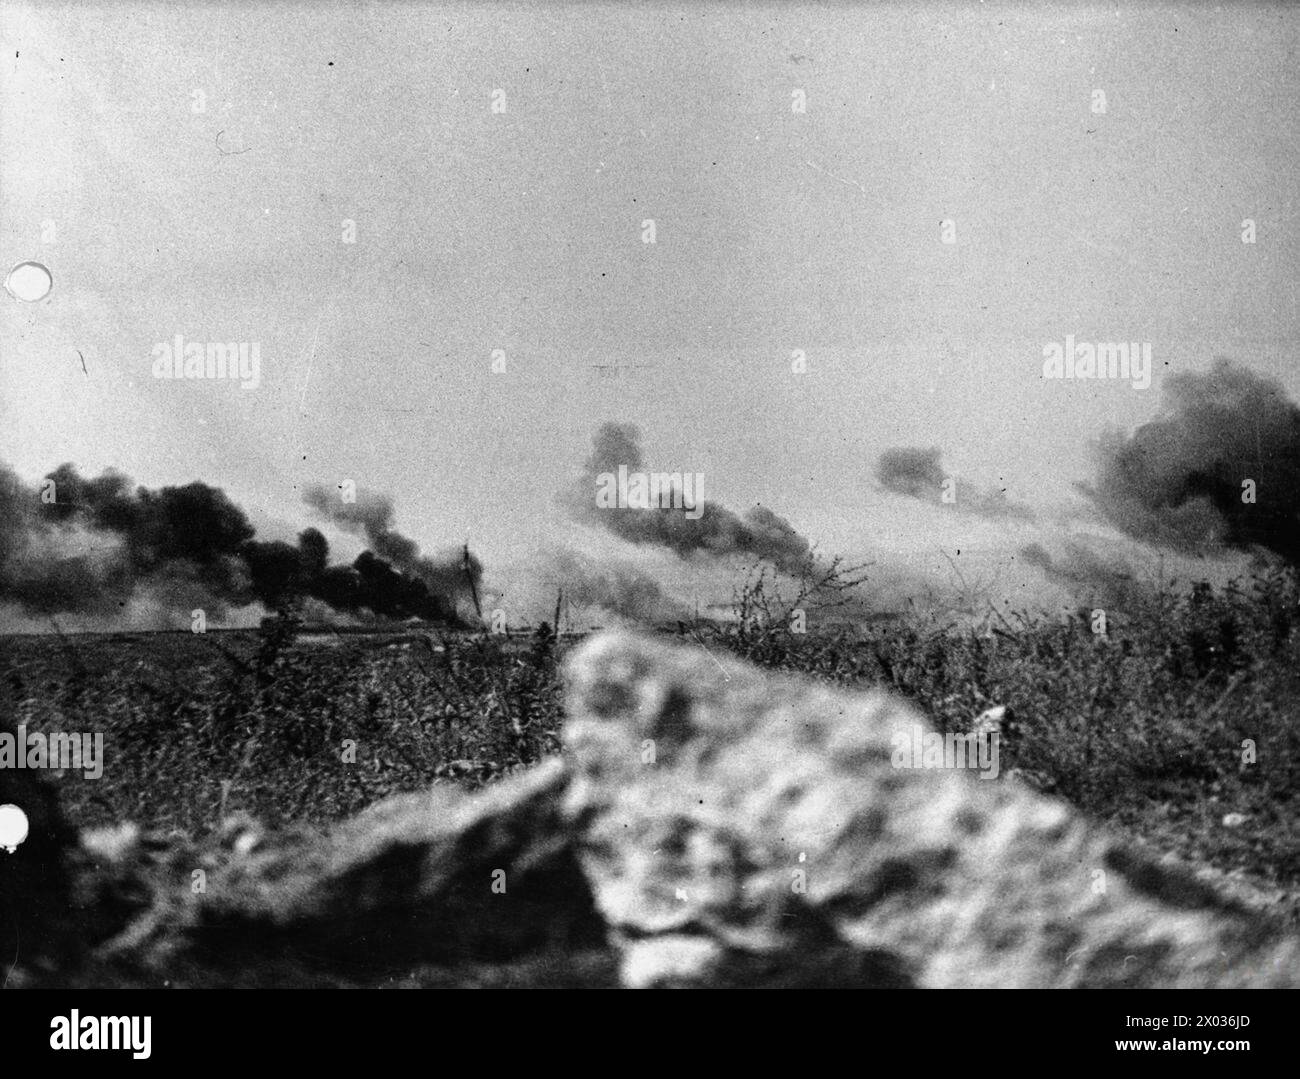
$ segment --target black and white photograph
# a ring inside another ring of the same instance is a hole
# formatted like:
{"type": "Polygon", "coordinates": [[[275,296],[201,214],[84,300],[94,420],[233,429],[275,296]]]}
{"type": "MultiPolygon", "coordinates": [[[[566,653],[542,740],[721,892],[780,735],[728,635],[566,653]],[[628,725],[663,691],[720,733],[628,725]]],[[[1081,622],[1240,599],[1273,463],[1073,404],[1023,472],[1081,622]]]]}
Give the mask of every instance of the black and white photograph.
{"type": "MultiPolygon", "coordinates": [[[[0,984],[61,994],[32,1037],[56,1056],[149,1058],[148,996],[119,994],[103,1015],[78,992],[145,989],[653,989],[1255,990],[1300,988],[1300,9],[1280,3],[838,3],[2,2],[0,21],[0,984]]],[[[1251,1054],[1253,994],[1159,1000],[1094,1034],[1114,1056],[1251,1054]]]]}

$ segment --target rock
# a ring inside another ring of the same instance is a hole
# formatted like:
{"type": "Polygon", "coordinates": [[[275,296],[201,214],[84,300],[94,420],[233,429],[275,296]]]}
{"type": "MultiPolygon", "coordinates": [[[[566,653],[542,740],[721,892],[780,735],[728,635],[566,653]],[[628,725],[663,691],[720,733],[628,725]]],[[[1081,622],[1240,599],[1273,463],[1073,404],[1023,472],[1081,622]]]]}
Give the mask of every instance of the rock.
{"type": "Polygon", "coordinates": [[[946,987],[1131,987],[1290,986],[1300,985],[1300,946],[1296,938],[1181,872],[1134,853],[1089,824],[1063,803],[1015,782],[986,778],[969,769],[896,767],[902,750],[932,729],[914,710],[881,692],[853,693],[761,672],[723,655],[617,632],[588,641],[571,657],[564,755],[572,772],[564,807],[580,838],[579,857],[619,955],[624,986],[831,985],[946,987]]]}
{"type": "MultiPolygon", "coordinates": [[[[368,983],[407,976],[413,967],[474,968],[515,964],[540,955],[553,956],[542,975],[563,981],[562,962],[553,957],[569,953],[587,962],[592,951],[605,951],[605,933],[559,812],[566,777],[561,762],[554,760],[472,796],[446,786],[386,799],[324,835],[308,833],[250,844],[226,835],[227,861],[208,874],[203,893],[184,896],[186,910],[161,919],[147,948],[149,967],[159,971],[188,970],[190,981],[202,981],[221,970],[230,984],[300,984],[320,979],[368,983]]],[[[137,950],[142,942],[132,937],[126,943],[137,950]]]]}

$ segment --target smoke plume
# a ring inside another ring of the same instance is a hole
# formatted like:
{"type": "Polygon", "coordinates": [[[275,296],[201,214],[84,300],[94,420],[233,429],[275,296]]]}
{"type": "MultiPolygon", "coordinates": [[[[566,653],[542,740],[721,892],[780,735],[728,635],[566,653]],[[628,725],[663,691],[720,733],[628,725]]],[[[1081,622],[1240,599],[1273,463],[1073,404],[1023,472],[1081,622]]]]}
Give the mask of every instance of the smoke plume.
{"type": "Polygon", "coordinates": [[[954,499],[950,504],[957,510],[991,518],[1035,519],[1032,511],[1022,504],[1011,501],[1002,489],[984,489],[946,473],[941,464],[941,452],[939,448],[898,447],[885,450],[878,460],[876,475],[882,486],[895,493],[926,502],[941,503],[945,484],[951,482],[954,499]]]}
{"type": "Polygon", "coordinates": [[[646,573],[633,566],[599,561],[572,551],[555,554],[549,571],[562,589],[563,598],[573,607],[581,611],[591,607],[634,621],[653,623],[688,617],[688,612],[685,606],[666,595],[658,583],[646,573]]]}
{"type": "MultiPolygon", "coordinates": [[[[66,463],[47,475],[38,489],[26,485],[8,468],[0,464],[0,600],[31,614],[74,613],[112,617],[138,598],[188,620],[191,609],[201,607],[211,619],[221,619],[229,609],[259,602],[268,609],[299,605],[310,597],[349,614],[455,621],[459,585],[450,567],[419,558],[416,546],[390,529],[380,530],[384,543],[358,557],[352,565],[329,565],[329,544],[316,528],[301,531],[295,543],[258,540],[246,514],[219,489],[200,482],[157,489],[134,487],[127,477],[112,470],[87,478],[66,463]]],[[[471,559],[471,572],[481,572],[471,559]]]]}
{"type": "Polygon", "coordinates": [[[481,562],[467,550],[463,553],[448,551],[435,558],[423,556],[417,543],[393,529],[394,509],[392,501],[387,495],[362,491],[357,493],[355,501],[345,503],[336,492],[321,485],[310,485],[304,493],[304,502],[341,529],[366,539],[378,562],[391,564],[412,588],[422,583],[432,596],[444,597],[454,606],[460,599],[471,599],[481,581],[483,569],[481,562]]]}
{"type": "Polygon", "coordinates": [[[640,432],[633,424],[605,423],[597,432],[575,499],[583,517],[632,543],[663,546],[684,557],[698,552],[718,556],[738,554],[760,558],[787,572],[797,573],[806,568],[811,557],[811,545],[787,521],[766,507],[756,506],[741,515],[705,499],[696,517],[689,516],[683,508],[598,508],[594,499],[601,474],[616,474],[621,466],[631,473],[646,472],[640,448],[640,432]]]}
{"type": "Polygon", "coordinates": [[[1021,548],[1020,555],[1027,563],[1040,569],[1048,579],[1060,585],[1080,601],[1102,608],[1130,611],[1151,601],[1153,590],[1151,585],[1139,578],[1127,560],[1114,557],[1105,558],[1080,543],[1068,542],[1062,558],[1057,562],[1040,544],[1034,543],[1021,548]]]}
{"type": "Polygon", "coordinates": [[[1155,544],[1198,552],[1221,545],[1264,548],[1300,565],[1300,407],[1287,399],[1281,383],[1219,358],[1208,372],[1177,374],[1168,378],[1160,416],[1129,435],[1109,434],[1098,443],[1099,468],[1096,486],[1079,486],[1112,523],[1132,536],[1155,544]]]}
{"type": "Polygon", "coordinates": [[[928,449],[905,447],[887,449],[880,456],[877,467],[877,478],[888,490],[914,498],[928,500],[937,500],[946,477],[940,462],[940,450],[936,447],[928,449]]]}

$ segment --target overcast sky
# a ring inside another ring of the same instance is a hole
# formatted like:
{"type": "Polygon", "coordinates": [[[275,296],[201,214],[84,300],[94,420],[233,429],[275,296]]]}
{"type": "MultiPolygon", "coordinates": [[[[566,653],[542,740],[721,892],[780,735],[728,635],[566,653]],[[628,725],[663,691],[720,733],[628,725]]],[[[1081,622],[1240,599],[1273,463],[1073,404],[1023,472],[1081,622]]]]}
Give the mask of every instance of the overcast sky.
{"type": "Polygon", "coordinates": [[[740,509],[761,501],[832,550],[960,540],[970,520],[947,526],[874,488],[873,464],[888,446],[939,445],[950,470],[1042,508],[1060,505],[1090,470],[1087,445],[1108,423],[1129,428],[1155,414],[1162,377],[1228,355],[1299,390],[1295,170],[1300,142],[1298,15],[1282,7],[897,5],[876,8],[616,5],[114,5],[104,8],[4,4],[0,63],[0,262],[41,261],[54,272],[54,291],[41,303],[0,302],[0,457],[31,480],[66,460],[92,472],[111,465],[150,485],[201,479],[224,487],[275,534],[306,524],[301,487],[345,478],[395,496],[399,527],[432,548],[468,537],[488,562],[520,557],[565,526],[549,509],[606,419],[639,423],[650,462],[706,474],[705,494],[740,509]],[[1042,380],[1043,345],[1072,334],[1080,340],[1151,342],[1153,385],[1042,380]],[[260,387],[154,379],[153,348],[180,333],[190,340],[260,343],[260,387]],[[594,364],[637,364],[603,381],[594,364]],[[791,372],[792,351],[804,350],[810,370],[791,372]],[[1256,221],[1256,244],[1241,242],[1246,218],[1256,221]],[[506,372],[492,372],[494,349],[506,350],[506,372]],[[942,220],[954,222],[956,244],[942,243],[942,220]]]}

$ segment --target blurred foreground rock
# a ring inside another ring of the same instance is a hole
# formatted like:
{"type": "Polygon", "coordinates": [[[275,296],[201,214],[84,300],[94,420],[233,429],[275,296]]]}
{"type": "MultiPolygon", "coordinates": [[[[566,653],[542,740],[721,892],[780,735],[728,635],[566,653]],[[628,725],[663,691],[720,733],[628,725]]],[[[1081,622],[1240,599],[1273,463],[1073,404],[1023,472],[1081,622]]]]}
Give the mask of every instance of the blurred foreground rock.
{"type": "Polygon", "coordinates": [[[820,984],[937,987],[1123,987],[1294,986],[1300,983],[1300,942],[1183,873],[1130,852],[1056,801],[1010,779],[983,779],[970,769],[893,767],[894,749],[931,728],[915,711],[882,692],[863,694],[773,676],[700,648],[675,648],[629,636],[609,635],[587,643],[571,662],[565,746],[573,774],[565,803],[580,825],[582,862],[620,953],[623,984],[820,984]]]}
{"type": "Polygon", "coordinates": [[[1293,986],[1300,984],[1300,944],[1277,924],[1191,876],[1119,845],[1055,801],[1006,776],[982,779],[971,769],[894,767],[895,735],[911,740],[930,728],[910,708],[881,693],[861,694],[763,673],[723,655],[626,634],[607,634],[585,643],[571,658],[563,756],[471,796],[447,787],[391,798],[328,831],[262,835],[254,821],[234,819],[203,844],[140,834],[130,826],[73,835],[60,820],[48,788],[27,773],[0,773],[0,800],[36,806],[30,843],[0,860],[1,929],[24,940],[12,984],[279,985],[971,986],[1118,987],[1293,986]]]}
{"type": "Polygon", "coordinates": [[[325,833],[261,838],[252,823],[224,830],[224,849],[196,850],[167,858],[166,885],[97,955],[101,962],[158,973],[174,984],[247,986],[416,984],[563,985],[613,979],[606,935],[559,809],[566,778],[561,762],[554,760],[472,797],[447,786],[389,798],[325,833]],[[203,872],[202,891],[195,891],[195,868],[203,872]]]}

